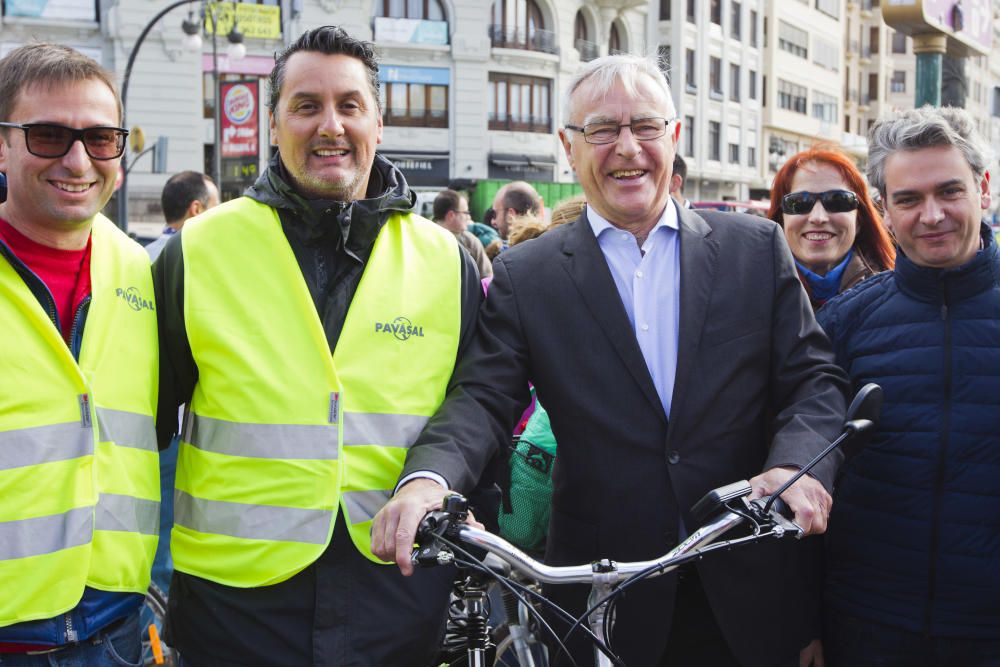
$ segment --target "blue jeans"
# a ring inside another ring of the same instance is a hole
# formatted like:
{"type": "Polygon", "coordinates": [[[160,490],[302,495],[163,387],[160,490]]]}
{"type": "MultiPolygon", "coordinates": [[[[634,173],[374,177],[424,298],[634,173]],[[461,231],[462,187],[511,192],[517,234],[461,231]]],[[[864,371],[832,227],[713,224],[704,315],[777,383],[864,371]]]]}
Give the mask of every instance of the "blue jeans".
{"type": "Polygon", "coordinates": [[[912,632],[828,610],[824,648],[827,664],[831,667],[1000,667],[1000,640],[925,636],[921,633],[912,632]]]}
{"type": "Polygon", "coordinates": [[[174,491],[178,453],[179,448],[178,437],[174,436],[169,447],[159,453],[161,498],[160,511],[160,529],[159,540],[151,572],[153,582],[165,594],[169,594],[169,586],[173,570],[173,566],[170,548],[170,536],[173,522],[174,508],[174,491]]]}
{"type": "Polygon", "coordinates": [[[7,667],[138,667],[142,664],[141,645],[138,611],[122,621],[115,623],[108,629],[102,630],[94,637],[79,643],[47,653],[33,654],[0,654],[0,665],[7,667]]]}

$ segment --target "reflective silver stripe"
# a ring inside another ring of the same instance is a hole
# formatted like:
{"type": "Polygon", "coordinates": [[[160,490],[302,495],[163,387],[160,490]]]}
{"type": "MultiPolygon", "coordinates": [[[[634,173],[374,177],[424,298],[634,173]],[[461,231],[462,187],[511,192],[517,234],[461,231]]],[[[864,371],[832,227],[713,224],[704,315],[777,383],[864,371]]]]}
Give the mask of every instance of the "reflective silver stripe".
{"type": "Polygon", "coordinates": [[[412,445],[428,420],[426,416],[394,414],[345,412],[344,417],[344,445],[375,445],[408,448],[412,445]]]}
{"type": "Polygon", "coordinates": [[[85,544],[91,541],[93,530],[93,508],[88,506],[73,509],[61,514],[6,522],[0,522],[0,561],[42,555],[85,544]]]}
{"type": "Polygon", "coordinates": [[[392,494],[392,490],[351,491],[343,494],[343,501],[348,513],[348,518],[351,524],[356,524],[371,520],[388,501],[392,494]]]}
{"type": "Polygon", "coordinates": [[[185,424],[185,441],[201,450],[214,453],[264,459],[306,459],[333,460],[338,458],[338,433],[336,424],[320,425],[269,424],[242,423],[206,417],[190,412],[185,424]]]}
{"type": "Polygon", "coordinates": [[[79,420],[73,422],[13,430],[0,432],[0,470],[36,465],[48,462],[67,460],[82,457],[93,453],[93,436],[91,428],[82,426],[79,420]]]}
{"type": "Polygon", "coordinates": [[[96,521],[95,525],[97,530],[130,532],[150,535],[159,535],[159,522],[160,504],[156,501],[137,498],[132,496],[102,493],[99,497],[96,513],[96,521]]]}
{"type": "Polygon", "coordinates": [[[282,507],[209,500],[195,497],[181,490],[175,490],[174,520],[176,524],[202,533],[226,535],[238,538],[297,542],[317,544],[326,544],[333,515],[332,511],[282,507]]]}
{"type": "Polygon", "coordinates": [[[100,441],[112,441],[119,446],[136,448],[154,452],[158,451],[153,418],[147,415],[98,407],[97,412],[100,441]]]}

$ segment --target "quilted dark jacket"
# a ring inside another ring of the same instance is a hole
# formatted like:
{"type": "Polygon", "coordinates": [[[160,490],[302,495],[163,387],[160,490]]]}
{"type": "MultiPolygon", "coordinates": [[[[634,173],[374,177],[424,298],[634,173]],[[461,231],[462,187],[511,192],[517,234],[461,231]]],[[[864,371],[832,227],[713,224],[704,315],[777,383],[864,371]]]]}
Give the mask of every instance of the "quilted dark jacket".
{"type": "Polygon", "coordinates": [[[872,381],[882,385],[885,395],[881,424],[870,445],[842,469],[828,532],[828,565],[826,595],[830,613],[844,612],[876,622],[934,636],[1000,639],[1000,251],[988,227],[983,224],[984,247],[969,264],[950,270],[921,268],[899,253],[895,270],[877,275],[827,304],[817,316],[833,342],[837,358],[856,386],[872,381]]]}

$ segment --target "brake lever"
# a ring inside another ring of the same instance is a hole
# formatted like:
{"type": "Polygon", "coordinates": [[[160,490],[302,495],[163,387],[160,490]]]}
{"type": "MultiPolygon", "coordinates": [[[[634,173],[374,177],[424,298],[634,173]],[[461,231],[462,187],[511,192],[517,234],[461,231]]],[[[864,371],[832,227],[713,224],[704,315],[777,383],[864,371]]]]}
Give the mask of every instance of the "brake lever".
{"type": "Polygon", "coordinates": [[[767,504],[769,498],[765,497],[748,501],[744,499],[748,509],[759,523],[772,526],[775,533],[781,538],[786,533],[792,534],[796,539],[802,539],[805,535],[805,530],[786,515],[792,513],[789,507],[780,497],[774,499],[770,511],[765,512],[764,508],[767,504]]]}
{"type": "Polygon", "coordinates": [[[456,526],[464,522],[468,515],[468,503],[465,498],[457,494],[450,494],[443,499],[441,509],[427,513],[419,524],[417,532],[417,541],[422,545],[411,553],[411,562],[417,566],[426,567],[448,564],[454,561],[454,555],[448,547],[442,544],[438,538],[447,534],[456,526]]]}

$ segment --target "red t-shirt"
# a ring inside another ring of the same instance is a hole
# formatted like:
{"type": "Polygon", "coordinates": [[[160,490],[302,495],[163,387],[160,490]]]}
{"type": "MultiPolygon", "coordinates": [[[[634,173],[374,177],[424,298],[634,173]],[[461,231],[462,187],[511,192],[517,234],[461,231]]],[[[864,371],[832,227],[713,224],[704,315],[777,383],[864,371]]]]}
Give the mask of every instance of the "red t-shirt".
{"type": "Polygon", "coordinates": [[[7,245],[14,255],[42,280],[54,299],[63,338],[69,343],[76,310],[91,291],[90,270],[91,243],[89,238],[85,248],[78,250],[62,250],[40,244],[23,235],[6,221],[0,218],[0,239],[7,245]]]}

